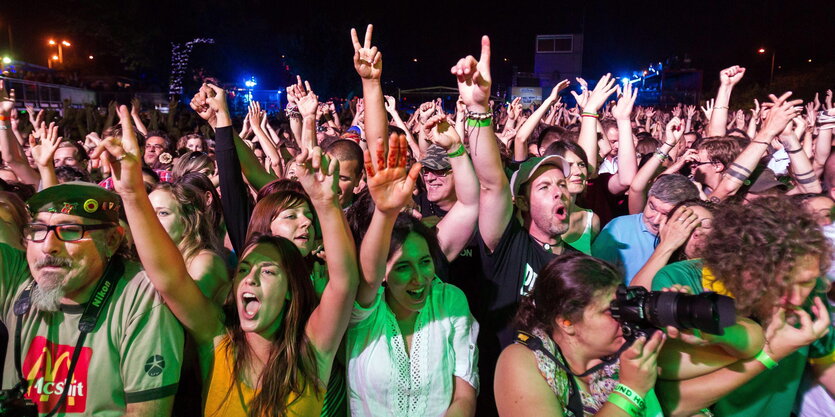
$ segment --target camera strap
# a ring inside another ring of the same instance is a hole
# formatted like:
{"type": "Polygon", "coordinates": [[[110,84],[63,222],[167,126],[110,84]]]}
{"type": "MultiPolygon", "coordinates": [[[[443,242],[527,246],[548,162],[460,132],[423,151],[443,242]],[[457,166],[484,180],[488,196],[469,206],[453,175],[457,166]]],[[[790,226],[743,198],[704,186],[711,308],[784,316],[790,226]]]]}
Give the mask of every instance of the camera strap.
{"type": "MultiPolygon", "coordinates": [[[[60,398],[53,408],[45,417],[49,417],[55,415],[66,400],[69,390],[68,388],[71,382],[87,333],[91,332],[95,327],[101,314],[110,298],[117,282],[124,273],[124,265],[119,257],[114,257],[108,263],[103,277],[98,282],[92,294],[91,298],[85,305],[84,311],[78,325],[80,334],[75,346],[65,381],[64,388],[60,398]]],[[[28,382],[22,373],[21,348],[22,317],[29,312],[31,305],[31,293],[37,283],[33,281],[26,287],[14,304],[14,312],[16,316],[16,321],[14,353],[14,359],[18,377],[20,381],[15,388],[19,388],[22,396],[28,388],[28,382]]]]}
{"type": "MultiPolygon", "coordinates": [[[[621,353],[628,348],[631,343],[627,342],[614,354],[604,358],[601,358],[602,362],[580,374],[576,374],[569,368],[567,364],[560,360],[553,354],[546,349],[542,340],[533,334],[519,330],[517,334],[514,342],[525,346],[534,351],[540,352],[557,365],[561,369],[568,374],[569,386],[569,399],[568,410],[572,412],[575,417],[581,417],[584,415],[581,396],[575,377],[580,378],[587,376],[617,361],[621,353]]],[[[564,358],[558,345],[554,343],[556,351],[564,358]]]]}

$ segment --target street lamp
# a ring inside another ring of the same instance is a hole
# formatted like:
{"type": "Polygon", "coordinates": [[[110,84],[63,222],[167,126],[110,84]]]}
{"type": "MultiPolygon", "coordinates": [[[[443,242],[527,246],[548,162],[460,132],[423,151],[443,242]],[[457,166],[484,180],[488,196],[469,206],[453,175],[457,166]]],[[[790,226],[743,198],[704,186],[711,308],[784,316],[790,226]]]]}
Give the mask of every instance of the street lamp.
{"type": "MultiPolygon", "coordinates": [[[[69,47],[73,44],[63,39],[60,43],[55,41],[54,39],[50,39],[47,43],[51,46],[56,46],[57,44],[58,50],[57,61],[62,64],[63,64],[63,47],[69,47]]],[[[50,64],[50,68],[52,67],[50,64]]],[[[51,65],[51,60],[50,63],[51,65]]]]}
{"type": "MultiPolygon", "coordinates": [[[[771,65],[769,83],[769,89],[770,89],[773,81],[774,69],[775,64],[776,50],[772,49],[771,65]]],[[[766,53],[766,49],[764,48],[759,48],[757,52],[760,54],[764,54],[766,53]]]]}

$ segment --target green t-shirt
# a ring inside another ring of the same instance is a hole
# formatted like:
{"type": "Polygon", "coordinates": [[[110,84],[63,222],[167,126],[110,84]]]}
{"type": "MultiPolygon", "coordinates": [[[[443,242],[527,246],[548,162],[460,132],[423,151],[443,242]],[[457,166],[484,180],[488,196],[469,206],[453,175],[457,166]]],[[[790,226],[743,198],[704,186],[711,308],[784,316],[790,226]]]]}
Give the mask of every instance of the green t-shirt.
{"type": "MultiPolygon", "coordinates": [[[[78,324],[83,312],[83,306],[62,306],[60,312],[42,312],[33,307],[23,318],[21,336],[22,373],[30,383],[26,396],[37,405],[41,415],[48,413],[60,397],[64,389],[68,389],[68,397],[58,414],[71,416],[90,415],[107,417],[123,415],[128,403],[143,402],[171,396],[176,392],[180,374],[184,336],[182,328],[138,265],[128,261],[124,275],[118,283],[94,331],[87,335],[69,387],[63,386],[79,333],[78,324]]],[[[14,338],[17,321],[13,309],[14,302],[29,283],[31,277],[25,254],[6,245],[0,243],[0,303],[2,319],[8,328],[10,339],[6,355],[2,385],[5,390],[18,382],[14,359],[14,338]]]]}
{"type": "MultiPolygon", "coordinates": [[[[742,386],[724,397],[712,407],[716,417],[788,417],[793,409],[807,360],[827,356],[835,352],[835,330],[831,329],[828,334],[811,344],[800,349],[778,362],[778,367],[764,371],[742,386]]],[[[654,278],[652,285],[652,290],[659,290],[677,284],[690,286],[696,294],[704,291],[702,283],[702,262],[698,260],[688,260],[667,265],[658,272],[654,278]]]]}

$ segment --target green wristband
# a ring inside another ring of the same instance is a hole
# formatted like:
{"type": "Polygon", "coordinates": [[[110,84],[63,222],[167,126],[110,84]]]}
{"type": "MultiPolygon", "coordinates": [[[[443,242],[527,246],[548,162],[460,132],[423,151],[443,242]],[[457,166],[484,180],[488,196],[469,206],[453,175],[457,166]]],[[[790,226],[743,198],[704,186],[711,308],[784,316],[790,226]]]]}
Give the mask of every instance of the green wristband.
{"type": "Polygon", "coordinates": [[[778,366],[778,363],[772,358],[763,350],[762,350],[756,355],[755,359],[764,365],[768,369],[772,369],[778,366]]]}
{"type": "Polygon", "coordinates": [[[465,154],[466,153],[466,149],[463,143],[460,143],[458,149],[453,152],[446,154],[450,158],[454,158],[465,154]]]}
{"type": "Polygon", "coordinates": [[[619,393],[623,395],[630,401],[640,409],[643,410],[647,407],[646,406],[644,399],[630,388],[622,383],[620,383],[616,386],[614,391],[619,393]]]}
{"type": "Polygon", "coordinates": [[[473,119],[467,119],[467,123],[466,121],[467,126],[476,127],[486,127],[491,126],[492,122],[492,118],[488,118],[479,120],[473,119]]]}
{"type": "Polygon", "coordinates": [[[628,414],[633,417],[641,417],[644,415],[644,411],[639,409],[627,399],[613,392],[608,398],[608,402],[620,408],[628,414]]]}

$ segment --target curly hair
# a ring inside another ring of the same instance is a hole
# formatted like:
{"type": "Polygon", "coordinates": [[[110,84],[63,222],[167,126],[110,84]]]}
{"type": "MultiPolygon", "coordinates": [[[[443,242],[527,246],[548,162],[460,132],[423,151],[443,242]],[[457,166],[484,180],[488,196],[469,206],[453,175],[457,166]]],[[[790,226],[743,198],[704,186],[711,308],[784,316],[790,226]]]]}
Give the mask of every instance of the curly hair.
{"type": "Polygon", "coordinates": [[[789,273],[799,258],[805,255],[817,255],[820,261],[820,274],[824,274],[829,267],[831,248],[822,231],[811,216],[799,209],[785,196],[759,198],[747,205],[728,203],[721,205],[713,220],[711,234],[703,250],[702,256],[705,264],[716,278],[735,296],[738,315],[752,316],[766,322],[770,316],[772,308],[787,291],[792,282],[789,273]]]}

